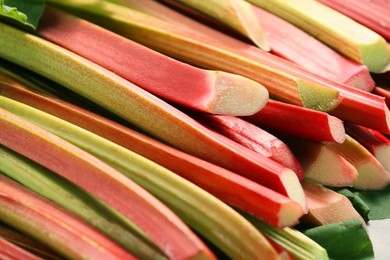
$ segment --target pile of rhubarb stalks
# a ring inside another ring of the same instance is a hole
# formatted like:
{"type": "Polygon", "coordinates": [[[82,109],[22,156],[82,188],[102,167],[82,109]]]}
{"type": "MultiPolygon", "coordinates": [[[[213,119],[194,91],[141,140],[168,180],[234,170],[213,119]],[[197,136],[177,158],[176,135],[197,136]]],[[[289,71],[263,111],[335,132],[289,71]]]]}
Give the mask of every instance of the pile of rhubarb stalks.
{"type": "MultiPolygon", "coordinates": [[[[336,192],[340,187],[360,191],[382,191],[390,184],[390,112],[390,71],[390,3],[386,0],[207,0],[201,1],[175,0],[48,0],[36,30],[28,30],[7,20],[0,23],[0,258],[5,259],[295,259],[337,259],[338,254],[309,235],[310,230],[345,223],[344,241],[357,232],[367,235],[367,221],[344,194],[336,192]]],[[[344,257],[351,259],[348,247],[344,247],[344,257]]]]}

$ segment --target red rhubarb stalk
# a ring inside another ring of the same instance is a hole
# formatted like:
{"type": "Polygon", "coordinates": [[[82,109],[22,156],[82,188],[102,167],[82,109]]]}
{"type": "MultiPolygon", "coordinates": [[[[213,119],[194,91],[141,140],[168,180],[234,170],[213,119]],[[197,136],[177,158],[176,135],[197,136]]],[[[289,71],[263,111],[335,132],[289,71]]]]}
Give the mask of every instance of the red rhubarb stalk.
{"type": "Polygon", "coordinates": [[[52,249],[61,254],[65,257],[77,259],[85,258],[96,259],[136,259],[132,255],[104,235],[100,233],[91,226],[77,217],[64,210],[50,201],[34,193],[23,186],[0,174],[0,185],[1,189],[0,200],[0,217],[1,221],[43,242],[52,249]]]}
{"type": "Polygon", "coordinates": [[[0,91],[1,95],[14,99],[56,116],[101,136],[141,155],[159,164],[176,173],[209,192],[229,204],[252,214],[279,228],[294,225],[300,216],[304,213],[299,204],[284,196],[221,167],[215,165],[183,152],[140,133],[76,106],[58,99],[20,87],[0,84],[0,91]]]}
{"type": "MultiPolygon", "coordinates": [[[[390,106],[390,88],[388,87],[383,87],[377,86],[373,89],[373,93],[377,95],[381,96],[385,98],[385,102],[389,108],[390,106]]],[[[390,76],[390,73],[388,73],[389,74],[390,76]]]]}
{"type": "Polygon", "coordinates": [[[253,7],[259,19],[266,34],[267,39],[270,44],[272,53],[291,61],[318,75],[336,82],[345,84],[366,91],[370,91],[374,88],[375,84],[366,66],[358,63],[342,55],[318,40],[292,24],[258,7],[253,5],[253,7]]]}
{"type": "Polygon", "coordinates": [[[293,170],[302,181],[303,177],[303,170],[299,163],[286,144],[283,143],[280,139],[260,128],[242,119],[231,116],[214,115],[196,114],[195,118],[209,127],[242,145],[271,159],[293,170]]]}
{"type": "Polygon", "coordinates": [[[390,140],[385,136],[381,133],[375,130],[364,127],[354,124],[346,123],[346,130],[348,134],[356,140],[362,145],[377,158],[379,162],[383,165],[386,170],[390,172],[390,140]]]}
{"type": "Polygon", "coordinates": [[[269,100],[264,108],[257,113],[251,116],[246,116],[242,118],[254,124],[276,132],[296,137],[319,141],[325,141],[341,143],[345,140],[345,131],[342,120],[323,112],[312,110],[297,106],[273,100],[269,100]]]}
{"type": "Polygon", "coordinates": [[[150,194],[135,183],[106,164],[86,152],[43,129],[0,108],[0,127],[2,134],[0,138],[0,144],[5,146],[46,167],[91,193],[112,207],[139,226],[156,244],[167,256],[176,259],[210,255],[209,251],[204,245],[178,217],[163,204],[150,194]],[[145,222],[145,215],[154,216],[149,218],[145,222]]]}
{"type": "Polygon", "coordinates": [[[305,200],[299,180],[293,171],[238,144],[206,128],[182,112],[126,80],[107,70],[79,56],[40,38],[4,24],[0,24],[0,35],[5,41],[0,47],[0,56],[32,70],[95,102],[136,126],[173,146],[191,154],[240,174],[297,201],[305,208],[305,200]],[[10,51],[15,44],[25,47],[14,51],[10,51]],[[46,64],[55,64],[56,66],[46,66],[46,64]]]}
{"type": "Polygon", "coordinates": [[[34,260],[38,260],[43,259],[27,251],[8,241],[1,237],[0,238],[0,259],[8,259],[10,260],[15,259],[34,260]]]}
{"type": "Polygon", "coordinates": [[[268,91],[259,83],[241,76],[220,71],[213,71],[201,69],[173,59],[91,23],[55,10],[47,8],[40,22],[38,33],[47,39],[82,56],[91,61],[100,65],[161,98],[177,104],[201,111],[218,114],[239,115],[250,115],[260,110],[265,104],[268,99],[268,91]],[[86,38],[86,34],[91,36],[86,38]]]}

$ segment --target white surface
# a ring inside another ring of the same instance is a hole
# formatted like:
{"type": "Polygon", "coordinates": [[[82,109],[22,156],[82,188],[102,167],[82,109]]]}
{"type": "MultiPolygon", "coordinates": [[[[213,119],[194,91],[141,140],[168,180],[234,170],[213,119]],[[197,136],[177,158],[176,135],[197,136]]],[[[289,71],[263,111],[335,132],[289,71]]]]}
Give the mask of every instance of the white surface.
{"type": "Polygon", "coordinates": [[[390,219],[385,219],[387,220],[373,220],[369,221],[368,227],[368,231],[372,242],[373,244],[375,255],[375,259],[378,260],[386,260],[390,259],[390,219]]]}

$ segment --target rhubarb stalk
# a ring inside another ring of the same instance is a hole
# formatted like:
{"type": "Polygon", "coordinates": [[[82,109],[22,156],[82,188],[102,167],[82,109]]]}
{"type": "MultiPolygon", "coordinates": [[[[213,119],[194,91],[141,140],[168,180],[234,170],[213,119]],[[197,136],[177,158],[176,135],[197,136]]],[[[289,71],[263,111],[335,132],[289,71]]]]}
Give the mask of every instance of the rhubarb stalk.
{"type": "Polygon", "coordinates": [[[271,47],[271,52],[277,55],[293,62],[318,75],[336,82],[344,84],[366,91],[370,91],[374,88],[375,84],[366,66],[358,63],[342,55],[297,27],[271,13],[253,5],[257,16],[261,23],[271,47]]]}
{"type": "MultiPolygon", "coordinates": [[[[247,221],[225,204],[196,186],[164,168],[124,148],[94,134],[55,117],[15,101],[0,96],[2,107],[65,139],[97,157],[113,167],[149,191],[168,206],[190,226],[233,258],[242,255],[250,258],[263,257],[272,257],[275,253],[273,249],[261,234],[257,232],[247,221]],[[241,242],[239,238],[246,235],[251,234],[249,239],[241,242]],[[226,225],[233,228],[225,229],[226,225]]],[[[136,221],[133,222],[142,228],[136,221]]]]}
{"type": "Polygon", "coordinates": [[[53,80],[62,85],[95,102],[143,130],[166,142],[191,154],[235,172],[291,198],[301,204],[304,209],[305,199],[298,178],[294,172],[228,139],[223,137],[204,127],[180,111],[126,80],[107,70],[60,47],[35,36],[5,25],[1,24],[0,36],[6,41],[0,47],[0,56],[8,59],[53,80]],[[19,43],[21,47],[15,50],[11,47],[19,43]],[[46,64],[53,64],[49,68],[46,64]]]}
{"type": "Polygon", "coordinates": [[[132,10],[123,6],[100,0],[68,1],[67,2],[50,0],[49,3],[74,12],[101,25],[153,49],[201,67],[221,70],[247,77],[264,85],[272,96],[303,106],[328,111],[334,109],[339,103],[338,91],[330,89],[308,79],[303,80],[297,75],[290,73],[285,67],[292,66],[289,62],[263,51],[258,48],[241,42],[236,44],[241,48],[234,48],[219,41],[196,33],[189,29],[181,27],[146,14],[132,10]]]}
{"type": "Polygon", "coordinates": [[[304,212],[299,204],[284,196],[232,172],[190,155],[142,134],[71,104],[38,92],[29,90],[20,86],[5,85],[0,83],[0,94],[36,108],[63,119],[101,136],[141,155],[176,173],[229,204],[250,213],[279,228],[294,225],[304,212]]]}
{"type": "Polygon", "coordinates": [[[53,171],[91,193],[112,207],[139,226],[159,247],[169,257],[176,258],[202,256],[206,256],[210,254],[208,250],[204,245],[179,218],[158,200],[135,183],[95,157],[52,134],[13,114],[0,108],[0,128],[4,134],[0,136],[0,143],[5,146],[23,155],[53,171]],[[145,222],[144,214],[154,217],[145,222]],[[139,214],[140,211],[145,213],[139,214]]]}
{"type": "Polygon", "coordinates": [[[348,134],[344,143],[340,144],[329,143],[325,142],[324,144],[334,151],[341,155],[353,165],[354,165],[358,172],[358,176],[356,180],[353,185],[354,188],[364,190],[377,190],[384,189],[390,182],[390,174],[371,153],[358,142],[350,136],[348,134]]]}
{"type": "Polygon", "coordinates": [[[96,230],[90,225],[59,207],[50,201],[34,193],[26,188],[0,174],[0,184],[1,188],[0,201],[0,219],[5,223],[41,241],[52,249],[66,257],[70,258],[121,259],[136,259],[132,255],[96,230]]]}
{"type": "Polygon", "coordinates": [[[387,47],[386,40],[376,33],[356,22],[344,15],[316,1],[310,0],[248,0],[252,3],[279,16],[301,28],[350,58],[367,66],[370,71],[376,73],[384,72],[390,61],[390,52],[387,47]]]}
{"type": "Polygon", "coordinates": [[[261,24],[257,19],[255,14],[249,3],[243,0],[213,0],[205,2],[201,1],[183,0],[178,1],[182,3],[208,15],[225,24],[252,40],[256,45],[265,50],[269,51],[269,47],[266,39],[263,32],[261,24]]]}
{"type": "Polygon", "coordinates": [[[43,258],[38,257],[27,251],[15,245],[1,237],[0,238],[0,258],[3,259],[14,259],[35,260],[39,260],[43,258]]]}
{"type": "Polygon", "coordinates": [[[302,181],[303,177],[303,172],[302,168],[297,160],[288,147],[280,139],[260,128],[242,119],[236,117],[230,116],[196,114],[194,117],[211,128],[246,147],[267,157],[293,170],[302,181]]]}
{"type": "Polygon", "coordinates": [[[93,62],[102,66],[163,99],[168,100],[177,104],[201,111],[218,114],[237,115],[249,115],[253,114],[262,108],[268,99],[268,91],[258,83],[244,77],[220,71],[213,71],[200,69],[173,59],[134,42],[91,23],[55,10],[47,8],[40,22],[38,33],[45,38],[78,54],[93,62]],[[94,35],[86,40],[85,35],[94,35]]]}
{"type": "Polygon", "coordinates": [[[345,130],[342,121],[336,117],[335,117],[323,112],[312,110],[289,104],[273,100],[269,100],[266,105],[262,110],[251,116],[246,116],[242,118],[254,124],[276,132],[291,136],[303,138],[318,141],[325,141],[341,143],[345,140],[345,130]]]}

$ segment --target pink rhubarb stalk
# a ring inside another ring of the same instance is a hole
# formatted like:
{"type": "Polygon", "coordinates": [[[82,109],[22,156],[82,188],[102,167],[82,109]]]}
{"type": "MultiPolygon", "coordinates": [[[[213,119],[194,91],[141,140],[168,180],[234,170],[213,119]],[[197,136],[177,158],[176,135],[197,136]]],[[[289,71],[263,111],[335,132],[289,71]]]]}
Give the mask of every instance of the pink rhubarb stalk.
{"type": "Polygon", "coordinates": [[[286,143],[291,149],[303,168],[305,179],[328,186],[335,187],[347,187],[353,186],[358,176],[358,173],[355,167],[343,157],[332,150],[320,142],[311,141],[306,139],[286,138],[286,143]]]}
{"type": "Polygon", "coordinates": [[[40,260],[43,258],[38,257],[27,251],[8,241],[1,237],[0,238],[0,259],[9,260],[15,259],[34,260],[40,260]]]}
{"type": "Polygon", "coordinates": [[[330,224],[340,222],[348,219],[357,218],[361,221],[364,226],[366,226],[365,222],[361,216],[354,208],[352,204],[348,198],[334,191],[309,181],[304,181],[302,183],[308,202],[308,206],[309,210],[307,214],[302,218],[302,222],[308,224],[312,226],[317,226],[330,224]]]}
{"type": "Polygon", "coordinates": [[[187,107],[201,111],[218,114],[237,115],[250,115],[255,113],[263,107],[268,99],[268,91],[259,83],[241,76],[220,71],[213,71],[201,69],[173,59],[130,40],[86,21],[52,9],[47,9],[40,21],[38,32],[41,36],[94,62],[152,93],[168,101],[187,107]]]}
{"type": "Polygon", "coordinates": [[[376,32],[389,41],[390,39],[390,18],[389,13],[390,3],[387,1],[381,1],[353,0],[318,0],[318,1],[339,12],[351,18],[361,24],[367,27],[376,32]]]}
{"type": "Polygon", "coordinates": [[[390,140],[385,136],[381,133],[375,130],[360,126],[355,124],[347,123],[346,125],[346,129],[349,135],[355,139],[377,158],[379,162],[383,165],[386,170],[390,172],[390,140]]]}
{"type": "Polygon", "coordinates": [[[137,259],[129,253],[104,235],[100,233],[91,226],[77,217],[64,210],[52,202],[34,193],[23,186],[0,174],[0,185],[1,189],[0,198],[0,217],[1,221],[20,230],[25,233],[42,241],[48,246],[65,257],[77,259],[77,258],[110,259],[137,259]]]}
{"type": "Polygon", "coordinates": [[[176,173],[209,192],[225,202],[252,214],[276,227],[280,228],[296,224],[299,218],[304,212],[299,204],[287,197],[223,168],[190,155],[140,133],[76,106],[61,100],[17,86],[5,85],[0,83],[0,94],[51,114],[84,128],[139,154],[159,164],[176,173]]]}
{"type": "Polygon", "coordinates": [[[0,138],[0,144],[5,146],[46,167],[79,186],[102,200],[132,221],[144,231],[168,257],[178,259],[182,258],[203,257],[210,255],[209,251],[190,229],[171,211],[163,204],[150,194],[128,178],[86,152],[43,129],[0,108],[0,127],[2,134],[0,138]],[[145,219],[145,215],[154,216],[145,219]]]}
{"type": "Polygon", "coordinates": [[[286,144],[283,143],[280,139],[260,128],[242,119],[236,117],[230,116],[214,115],[196,114],[195,118],[204,124],[215,130],[215,131],[224,135],[242,145],[279,163],[293,170],[302,181],[303,178],[303,170],[299,163],[286,144]]]}
{"type": "Polygon", "coordinates": [[[361,144],[353,138],[351,136],[347,135],[345,142],[341,144],[329,143],[323,143],[337,153],[342,156],[353,165],[354,165],[358,172],[358,176],[356,180],[353,185],[354,188],[362,190],[378,190],[386,188],[387,185],[390,184],[390,174],[376,158],[361,144]]]}
{"type": "Polygon", "coordinates": [[[272,53],[291,61],[318,75],[336,82],[348,85],[369,92],[374,88],[375,84],[366,66],[358,63],[342,55],[315,38],[305,32],[292,24],[258,7],[253,5],[253,7],[259,19],[266,34],[267,39],[270,44],[272,53]]]}
{"type": "Polygon", "coordinates": [[[269,100],[264,108],[257,113],[251,116],[246,116],[242,118],[254,124],[276,132],[285,134],[291,136],[303,138],[318,141],[325,141],[341,143],[345,140],[345,131],[342,120],[323,112],[308,109],[294,105],[272,100],[269,100]]]}

